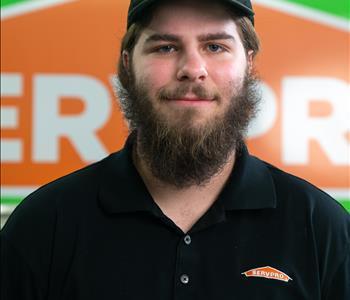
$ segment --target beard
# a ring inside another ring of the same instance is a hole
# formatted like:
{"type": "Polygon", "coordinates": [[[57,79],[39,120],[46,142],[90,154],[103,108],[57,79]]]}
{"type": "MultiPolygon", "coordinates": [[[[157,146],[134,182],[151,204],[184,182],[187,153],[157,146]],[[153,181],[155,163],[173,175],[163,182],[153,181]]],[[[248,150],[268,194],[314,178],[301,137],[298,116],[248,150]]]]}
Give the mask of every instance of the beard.
{"type": "MultiPolygon", "coordinates": [[[[148,95],[149,88],[146,83],[137,83],[132,73],[127,89],[123,88],[121,84],[117,84],[117,88],[121,109],[132,131],[136,131],[136,140],[134,146],[136,146],[138,158],[145,162],[154,177],[163,182],[171,185],[180,189],[195,185],[202,186],[209,182],[214,176],[220,172],[232,154],[239,151],[244,144],[244,138],[248,125],[255,114],[257,105],[261,97],[258,88],[258,80],[252,74],[245,74],[241,83],[230,86],[230,101],[223,111],[211,116],[203,123],[195,125],[193,121],[198,111],[194,108],[188,107],[179,111],[175,111],[176,119],[169,117],[159,109],[157,109],[148,95]]],[[[159,102],[182,98],[190,91],[200,99],[213,99],[221,104],[222,98],[219,93],[210,93],[200,84],[181,83],[173,90],[164,88],[159,91],[155,100],[159,102]]]]}

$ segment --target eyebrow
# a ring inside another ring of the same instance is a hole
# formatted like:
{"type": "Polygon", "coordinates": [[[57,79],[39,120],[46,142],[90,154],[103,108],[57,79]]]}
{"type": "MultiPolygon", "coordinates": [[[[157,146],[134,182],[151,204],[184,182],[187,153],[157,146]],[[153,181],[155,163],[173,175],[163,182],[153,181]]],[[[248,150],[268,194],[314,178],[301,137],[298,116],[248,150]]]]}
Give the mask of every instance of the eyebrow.
{"type": "Polygon", "coordinates": [[[201,42],[205,42],[215,40],[230,40],[235,41],[235,40],[234,36],[231,35],[224,32],[221,32],[217,33],[212,33],[201,35],[198,38],[199,41],[201,42]]]}
{"type": "Polygon", "coordinates": [[[148,37],[145,42],[146,44],[148,43],[161,41],[172,42],[178,42],[180,41],[180,37],[176,35],[170,34],[153,34],[148,37]]]}
{"type": "MultiPolygon", "coordinates": [[[[213,33],[205,34],[198,36],[198,41],[203,42],[205,42],[215,40],[230,40],[235,41],[235,38],[231,35],[224,32],[220,32],[218,33],[213,33]]],[[[166,42],[179,42],[181,39],[181,37],[177,35],[171,34],[153,34],[148,37],[145,42],[147,45],[147,43],[163,41],[166,42]]]]}

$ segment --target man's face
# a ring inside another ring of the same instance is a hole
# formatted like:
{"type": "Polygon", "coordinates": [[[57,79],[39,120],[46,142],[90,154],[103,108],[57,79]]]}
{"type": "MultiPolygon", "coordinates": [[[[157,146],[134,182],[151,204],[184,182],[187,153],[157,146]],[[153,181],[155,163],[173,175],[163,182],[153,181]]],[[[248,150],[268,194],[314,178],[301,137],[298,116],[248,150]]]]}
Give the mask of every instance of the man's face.
{"type": "Polygon", "coordinates": [[[180,188],[195,185],[203,185],[219,172],[230,156],[242,141],[245,129],[254,113],[259,96],[256,92],[256,80],[250,76],[251,52],[247,58],[234,22],[222,7],[215,3],[177,0],[170,4],[163,4],[155,12],[151,23],[141,34],[132,54],[124,52],[123,57],[124,64],[129,73],[129,84],[127,89],[119,88],[119,96],[122,109],[133,129],[137,128],[137,152],[147,164],[155,177],[180,188]]]}
{"type": "Polygon", "coordinates": [[[155,12],[152,20],[148,27],[143,31],[134,49],[132,60],[126,55],[125,62],[132,71],[136,87],[141,86],[146,88],[147,97],[152,103],[153,108],[168,126],[195,127],[203,127],[223,116],[229,105],[232,97],[242,86],[244,77],[248,66],[245,52],[234,21],[221,6],[216,4],[196,5],[192,2],[173,1],[173,3],[160,6],[155,12]],[[127,64],[132,61],[132,65],[127,64]]]}

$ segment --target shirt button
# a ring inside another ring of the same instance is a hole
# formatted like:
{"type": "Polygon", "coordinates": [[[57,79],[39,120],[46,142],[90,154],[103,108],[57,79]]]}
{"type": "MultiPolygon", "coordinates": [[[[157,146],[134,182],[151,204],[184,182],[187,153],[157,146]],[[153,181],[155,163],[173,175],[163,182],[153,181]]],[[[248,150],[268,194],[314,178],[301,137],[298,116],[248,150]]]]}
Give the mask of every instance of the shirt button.
{"type": "Polygon", "coordinates": [[[191,242],[191,237],[188,235],[187,234],[184,238],[184,241],[188,246],[191,242]]]}
{"type": "Polygon", "coordinates": [[[181,274],[180,281],[184,284],[188,284],[189,282],[189,276],[185,274],[183,274],[182,276],[181,274]]]}

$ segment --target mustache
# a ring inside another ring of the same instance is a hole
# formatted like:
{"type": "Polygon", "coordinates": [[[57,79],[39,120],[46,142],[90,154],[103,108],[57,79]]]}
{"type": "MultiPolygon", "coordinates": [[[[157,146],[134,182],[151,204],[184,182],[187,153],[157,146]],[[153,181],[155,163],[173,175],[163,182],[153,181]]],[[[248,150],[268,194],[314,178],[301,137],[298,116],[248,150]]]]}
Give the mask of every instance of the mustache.
{"type": "Polygon", "coordinates": [[[187,94],[191,93],[195,95],[197,97],[201,99],[205,99],[218,100],[221,98],[219,93],[215,91],[210,91],[206,89],[206,88],[199,84],[188,83],[184,83],[184,84],[179,85],[176,87],[171,89],[169,88],[162,88],[158,93],[158,98],[162,100],[177,99],[184,98],[187,94]]]}

